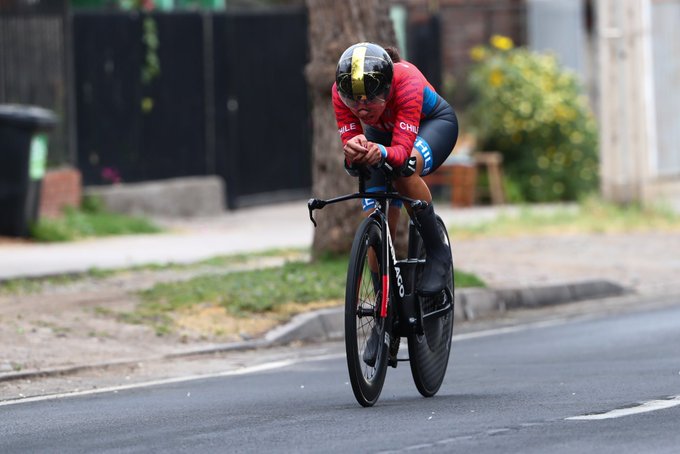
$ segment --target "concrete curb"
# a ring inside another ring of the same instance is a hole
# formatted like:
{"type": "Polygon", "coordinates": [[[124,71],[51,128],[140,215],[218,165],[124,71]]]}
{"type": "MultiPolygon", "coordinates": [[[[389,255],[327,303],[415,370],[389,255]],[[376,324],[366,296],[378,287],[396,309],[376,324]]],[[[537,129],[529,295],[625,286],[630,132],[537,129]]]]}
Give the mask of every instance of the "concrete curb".
{"type": "Polygon", "coordinates": [[[276,328],[266,334],[265,339],[270,345],[281,345],[296,341],[319,341],[340,339],[344,337],[344,307],[336,307],[297,315],[287,324],[276,328]]]}
{"type": "MultiPolygon", "coordinates": [[[[344,307],[336,307],[297,315],[289,323],[275,328],[266,334],[262,339],[224,344],[217,344],[197,349],[182,350],[159,357],[113,361],[111,362],[15,372],[0,374],[0,382],[73,374],[78,372],[137,364],[143,362],[227,352],[248,350],[286,345],[296,341],[301,342],[340,340],[344,338],[344,307]]],[[[454,310],[455,322],[471,320],[516,309],[544,307],[590,299],[596,299],[623,295],[632,292],[617,284],[602,279],[557,285],[511,289],[492,289],[474,288],[460,289],[456,291],[454,310]]]]}
{"type": "MultiPolygon", "coordinates": [[[[495,289],[469,288],[456,290],[454,312],[455,321],[469,321],[482,317],[504,312],[515,309],[544,307],[591,299],[619,296],[630,293],[630,290],[611,282],[602,280],[594,280],[558,285],[512,289],[495,289]]],[[[344,307],[340,307],[297,315],[290,323],[274,329],[265,336],[266,342],[271,345],[281,345],[296,341],[315,341],[338,340],[344,338],[344,307]]]]}
{"type": "Polygon", "coordinates": [[[560,285],[540,286],[534,286],[516,289],[501,289],[493,290],[477,288],[458,290],[456,296],[459,319],[470,320],[496,312],[504,312],[508,310],[523,308],[535,308],[561,304],[589,299],[595,299],[623,295],[631,291],[617,284],[603,280],[591,280],[560,285]]]}

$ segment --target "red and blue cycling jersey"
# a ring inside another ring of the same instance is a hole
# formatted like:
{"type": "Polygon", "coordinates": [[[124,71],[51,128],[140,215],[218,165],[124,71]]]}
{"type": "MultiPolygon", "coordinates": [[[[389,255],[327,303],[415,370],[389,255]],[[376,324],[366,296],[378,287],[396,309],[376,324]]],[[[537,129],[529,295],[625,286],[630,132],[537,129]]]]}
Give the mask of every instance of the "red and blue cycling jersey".
{"type": "MultiPolygon", "coordinates": [[[[383,113],[375,123],[367,123],[369,126],[392,134],[391,144],[387,146],[381,145],[381,150],[387,161],[394,166],[401,166],[410,155],[417,137],[421,120],[428,117],[435,109],[440,98],[432,86],[418,69],[412,63],[401,61],[394,64],[394,73],[391,87],[383,113]]],[[[352,138],[363,133],[361,122],[343,102],[338,94],[336,84],[332,88],[332,97],[338,128],[343,144],[352,138]]]]}

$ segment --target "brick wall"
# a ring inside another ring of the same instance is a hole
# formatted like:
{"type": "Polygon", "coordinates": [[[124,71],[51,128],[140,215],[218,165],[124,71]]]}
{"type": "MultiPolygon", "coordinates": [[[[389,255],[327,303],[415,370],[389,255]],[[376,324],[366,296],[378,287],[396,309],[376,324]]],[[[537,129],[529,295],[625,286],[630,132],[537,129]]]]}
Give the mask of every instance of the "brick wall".
{"type": "Polygon", "coordinates": [[[492,35],[499,34],[511,37],[517,45],[526,45],[526,0],[438,0],[438,8],[433,9],[431,0],[402,0],[395,2],[403,4],[408,8],[410,21],[422,21],[426,15],[438,11],[441,21],[441,39],[443,80],[452,79],[455,83],[454,93],[440,93],[459,105],[466,102],[468,96],[463,90],[471,62],[469,51],[475,46],[488,43],[492,35]]]}
{"type": "Polygon", "coordinates": [[[51,170],[45,174],[42,184],[39,214],[40,218],[54,218],[60,216],[63,208],[67,206],[76,207],[80,205],[82,193],[82,181],[80,172],[77,169],[65,168],[63,169],[51,170]]]}

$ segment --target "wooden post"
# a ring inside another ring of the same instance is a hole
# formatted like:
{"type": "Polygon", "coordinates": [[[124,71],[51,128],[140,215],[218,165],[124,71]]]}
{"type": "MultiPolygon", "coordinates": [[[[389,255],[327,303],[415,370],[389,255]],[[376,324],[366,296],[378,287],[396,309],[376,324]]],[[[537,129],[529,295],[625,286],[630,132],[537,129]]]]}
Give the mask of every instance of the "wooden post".
{"type": "Polygon", "coordinates": [[[642,202],[645,198],[645,192],[655,168],[656,145],[654,129],[653,66],[651,59],[651,0],[598,0],[598,28],[600,68],[599,84],[601,97],[600,112],[600,162],[602,195],[605,199],[616,203],[642,202]]]}
{"type": "Polygon", "coordinates": [[[485,171],[487,176],[489,194],[493,205],[500,205],[505,203],[505,194],[502,182],[502,167],[503,157],[501,153],[496,151],[491,152],[476,152],[474,156],[477,167],[485,171]]]}

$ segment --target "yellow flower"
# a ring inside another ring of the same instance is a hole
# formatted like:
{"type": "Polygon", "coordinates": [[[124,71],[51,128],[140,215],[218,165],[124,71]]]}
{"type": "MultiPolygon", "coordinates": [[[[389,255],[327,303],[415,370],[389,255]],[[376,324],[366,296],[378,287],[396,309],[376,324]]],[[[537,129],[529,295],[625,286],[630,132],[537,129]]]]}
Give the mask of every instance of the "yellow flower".
{"type": "Polygon", "coordinates": [[[491,73],[489,77],[489,82],[493,87],[497,87],[501,85],[503,81],[503,75],[502,71],[498,69],[494,69],[491,73]]]}
{"type": "Polygon", "coordinates": [[[583,134],[578,131],[574,131],[570,136],[571,142],[574,144],[580,144],[583,142],[584,138],[583,134]]]}
{"type": "Polygon", "coordinates": [[[473,61],[481,61],[485,59],[487,54],[486,50],[483,46],[479,45],[474,47],[470,50],[470,56],[473,61]]]}
{"type": "Polygon", "coordinates": [[[500,35],[493,35],[490,40],[491,45],[496,48],[500,50],[506,51],[512,49],[514,46],[513,40],[508,37],[500,35]]]}
{"type": "Polygon", "coordinates": [[[152,111],[154,106],[154,101],[152,98],[148,97],[144,97],[142,100],[141,105],[142,110],[144,113],[148,113],[152,111]]]}

